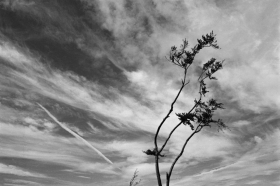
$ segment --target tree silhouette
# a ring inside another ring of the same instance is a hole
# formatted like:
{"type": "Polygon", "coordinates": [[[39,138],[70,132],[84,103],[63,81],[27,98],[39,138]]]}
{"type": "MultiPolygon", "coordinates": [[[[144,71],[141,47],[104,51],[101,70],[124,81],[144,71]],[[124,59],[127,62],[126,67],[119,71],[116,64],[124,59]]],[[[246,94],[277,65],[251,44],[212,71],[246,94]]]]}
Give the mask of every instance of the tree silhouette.
{"type": "Polygon", "coordinates": [[[221,69],[224,61],[218,61],[214,58],[212,58],[203,65],[201,73],[197,80],[199,84],[199,96],[198,100],[194,99],[194,105],[188,112],[180,113],[176,113],[180,122],[170,131],[169,135],[166,139],[161,147],[159,147],[158,142],[158,136],[161,128],[168,118],[173,111],[174,104],[175,104],[183,89],[189,84],[186,80],[188,70],[193,63],[195,57],[203,48],[207,47],[211,47],[215,49],[219,49],[216,38],[212,31],[210,34],[202,35],[202,39],[197,39],[198,43],[194,47],[187,51],[188,44],[188,40],[183,40],[183,43],[178,50],[176,46],[171,47],[170,55],[168,60],[172,63],[182,68],[184,72],[181,87],[178,92],[174,100],[171,104],[169,112],[167,114],[159,125],[155,134],[154,139],[154,146],[153,151],[149,149],[143,152],[147,154],[155,157],[155,166],[158,185],[162,186],[162,182],[159,167],[159,158],[164,156],[162,153],[174,131],[182,124],[190,127],[193,132],[191,134],[186,140],[180,152],[177,156],[172,163],[168,172],[166,172],[166,186],[169,186],[172,173],[175,165],[180,158],[184,152],[186,146],[189,141],[193,136],[201,131],[205,126],[210,127],[214,124],[218,127],[218,131],[224,129],[227,127],[221,119],[213,119],[214,112],[218,109],[223,109],[222,103],[218,103],[215,99],[211,99],[207,101],[203,101],[203,99],[208,92],[206,85],[206,80],[218,80],[212,75],[221,69]]]}

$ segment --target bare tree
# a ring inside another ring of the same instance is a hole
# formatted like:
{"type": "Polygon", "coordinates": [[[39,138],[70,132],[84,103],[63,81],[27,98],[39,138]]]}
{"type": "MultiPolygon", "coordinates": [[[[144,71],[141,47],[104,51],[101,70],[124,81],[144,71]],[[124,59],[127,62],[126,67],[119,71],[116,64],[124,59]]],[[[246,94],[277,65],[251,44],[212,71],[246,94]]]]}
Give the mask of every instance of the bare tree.
{"type": "Polygon", "coordinates": [[[175,130],[182,124],[190,127],[193,132],[191,134],[186,140],[179,153],[172,163],[168,172],[166,172],[166,186],[169,186],[172,173],[175,165],[180,158],[184,152],[186,146],[189,141],[193,136],[201,131],[205,127],[211,127],[212,124],[216,124],[219,130],[226,128],[226,126],[221,119],[213,119],[214,112],[218,109],[222,109],[222,103],[218,103],[215,99],[211,99],[207,101],[203,101],[203,97],[208,93],[205,80],[218,80],[212,75],[222,68],[223,61],[217,61],[213,57],[202,66],[201,73],[197,80],[199,84],[199,88],[198,92],[199,98],[194,100],[194,104],[192,108],[187,112],[181,113],[176,113],[180,122],[170,131],[169,135],[161,146],[159,148],[158,141],[158,136],[161,128],[166,121],[170,116],[173,111],[174,106],[183,89],[189,84],[186,80],[188,69],[190,68],[194,61],[195,56],[199,53],[200,50],[206,47],[211,47],[215,49],[219,49],[216,38],[212,31],[210,34],[203,35],[202,38],[197,40],[199,42],[194,47],[187,51],[188,43],[185,39],[183,43],[178,50],[175,46],[171,47],[170,55],[168,60],[172,63],[182,68],[184,72],[181,86],[175,98],[171,104],[170,109],[159,125],[155,134],[154,139],[154,149],[152,150],[142,151],[148,155],[151,155],[155,157],[155,166],[158,185],[162,186],[161,174],[159,167],[159,158],[164,156],[162,153],[167,144],[175,130]]]}

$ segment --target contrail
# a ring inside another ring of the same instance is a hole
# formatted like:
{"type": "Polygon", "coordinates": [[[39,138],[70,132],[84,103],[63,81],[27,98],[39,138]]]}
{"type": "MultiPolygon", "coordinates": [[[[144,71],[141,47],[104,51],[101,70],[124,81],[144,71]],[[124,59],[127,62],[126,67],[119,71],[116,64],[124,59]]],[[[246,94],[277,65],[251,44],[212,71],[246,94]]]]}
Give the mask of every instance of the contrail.
{"type": "Polygon", "coordinates": [[[54,121],[65,130],[71,134],[76,138],[82,141],[86,145],[90,148],[94,150],[96,152],[109,163],[113,165],[113,162],[111,161],[97,149],[90,144],[90,143],[80,136],[70,129],[68,128],[63,124],[56,119],[46,108],[41,105],[42,104],[36,103],[54,120],[54,121]]]}

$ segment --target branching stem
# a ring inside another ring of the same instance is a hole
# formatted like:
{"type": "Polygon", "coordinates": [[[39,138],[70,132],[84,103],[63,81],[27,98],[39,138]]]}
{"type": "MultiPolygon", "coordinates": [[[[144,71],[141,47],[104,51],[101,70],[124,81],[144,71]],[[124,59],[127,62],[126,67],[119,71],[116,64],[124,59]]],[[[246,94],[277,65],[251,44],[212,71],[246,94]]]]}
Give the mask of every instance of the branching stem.
{"type": "Polygon", "coordinates": [[[182,148],[180,153],[176,158],[172,164],[169,171],[166,175],[167,179],[166,182],[166,186],[169,186],[170,180],[172,173],[174,167],[177,162],[184,152],[186,146],[189,141],[194,135],[194,134],[198,133],[201,129],[200,128],[198,132],[197,128],[201,126],[199,124],[194,131],[186,140],[182,148]]]}
{"type": "Polygon", "coordinates": [[[160,173],[159,168],[159,161],[160,151],[158,151],[157,138],[160,130],[162,126],[168,117],[169,117],[173,110],[174,105],[176,102],[183,89],[183,88],[190,82],[186,83],[186,77],[187,71],[190,65],[186,67],[184,73],[184,77],[182,81],[182,85],[175,98],[172,103],[169,111],[160,124],[156,132],[154,139],[155,151],[156,151],[155,160],[155,165],[157,177],[158,183],[159,186],[162,186],[160,173]]]}

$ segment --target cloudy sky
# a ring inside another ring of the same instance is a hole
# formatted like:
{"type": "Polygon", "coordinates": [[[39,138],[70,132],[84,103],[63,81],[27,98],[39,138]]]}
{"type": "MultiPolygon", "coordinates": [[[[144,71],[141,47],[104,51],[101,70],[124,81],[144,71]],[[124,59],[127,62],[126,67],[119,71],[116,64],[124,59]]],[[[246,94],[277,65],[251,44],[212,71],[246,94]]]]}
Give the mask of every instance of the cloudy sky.
{"type": "MultiPolygon", "coordinates": [[[[0,186],[97,186],[128,185],[133,173],[137,169],[142,180],[141,185],[156,185],[153,157],[145,155],[142,150],[153,149],[153,137],[157,127],[168,111],[171,103],[178,91],[183,73],[181,69],[166,60],[172,45],[179,46],[184,38],[188,40],[191,47],[198,43],[196,39],[213,30],[217,37],[220,50],[207,48],[198,54],[187,78],[190,82],[175,105],[174,112],[187,111],[194,105],[193,99],[198,98],[196,78],[201,65],[214,56],[219,60],[225,59],[224,68],[216,74],[218,81],[208,84],[210,96],[224,103],[225,110],[219,111],[216,116],[222,119],[231,129],[219,133],[215,127],[204,129],[192,138],[186,149],[185,153],[175,167],[171,182],[174,186],[193,185],[201,186],[280,185],[280,111],[280,60],[280,24],[279,19],[280,5],[278,0],[150,0],[144,1],[118,0],[0,0],[0,179],[0,186]],[[114,163],[109,163],[86,144],[66,131],[51,118],[37,103],[44,107],[66,127],[85,139],[114,163]]],[[[190,127],[180,126],[166,147],[160,166],[163,179],[173,159],[179,152],[184,141],[191,132],[190,127]]],[[[160,132],[160,144],[168,136],[168,132],[179,122],[174,113],[160,132]]]]}

